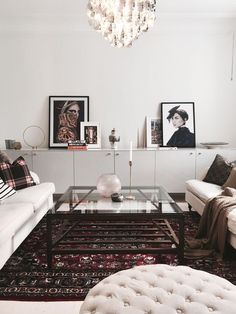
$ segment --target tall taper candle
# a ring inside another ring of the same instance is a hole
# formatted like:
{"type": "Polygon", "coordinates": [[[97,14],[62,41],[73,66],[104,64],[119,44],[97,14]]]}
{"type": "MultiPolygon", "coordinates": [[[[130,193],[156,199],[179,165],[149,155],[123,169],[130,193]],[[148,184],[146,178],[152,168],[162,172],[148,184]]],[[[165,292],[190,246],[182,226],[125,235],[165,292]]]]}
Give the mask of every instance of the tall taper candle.
{"type": "Polygon", "coordinates": [[[132,161],[132,141],[130,141],[130,148],[129,161],[133,162],[132,161]]]}

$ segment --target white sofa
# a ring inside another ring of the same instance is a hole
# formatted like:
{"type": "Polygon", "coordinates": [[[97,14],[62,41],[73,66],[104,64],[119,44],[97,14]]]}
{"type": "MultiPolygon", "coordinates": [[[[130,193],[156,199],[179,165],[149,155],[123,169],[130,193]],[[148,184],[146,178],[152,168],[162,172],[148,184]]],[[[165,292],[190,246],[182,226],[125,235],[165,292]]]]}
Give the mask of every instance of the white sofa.
{"type": "Polygon", "coordinates": [[[55,191],[55,187],[53,183],[39,183],[38,176],[32,173],[33,177],[38,184],[24,189],[19,190],[12,196],[0,202],[0,270],[9,258],[18,247],[34,228],[46,213],[53,205],[53,194],[55,191]]]}
{"type": "MultiPolygon", "coordinates": [[[[185,199],[188,204],[189,204],[189,208],[193,208],[196,211],[201,215],[202,215],[206,201],[210,198],[214,197],[220,194],[223,190],[221,186],[214,184],[195,179],[191,180],[186,181],[186,188],[185,199]]],[[[236,249],[236,208],[229,213],[228,214],[228,231],[229,229],[228,237],[228,241],[231,245],[233,247],[236,249]]]]}

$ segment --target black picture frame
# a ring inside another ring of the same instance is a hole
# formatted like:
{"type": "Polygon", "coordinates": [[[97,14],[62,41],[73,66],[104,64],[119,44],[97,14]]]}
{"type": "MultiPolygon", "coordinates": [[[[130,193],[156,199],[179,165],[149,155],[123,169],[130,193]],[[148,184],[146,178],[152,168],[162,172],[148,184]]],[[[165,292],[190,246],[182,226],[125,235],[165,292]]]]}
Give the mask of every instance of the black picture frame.
{"type": "Polygon", "coordinates": [[[69,140],[80,140],[80,123],[85,121],[89,121],[89,96],[49,96],[49,148],[66,148],[69,140]]]}
{"type": "Polygon", "coordinates": [[[161,105],[162,130],[162,147],[174,147],[191,148],[196,147],[195,122],[195,113],[194,102],[162,102],[161,105]]]}

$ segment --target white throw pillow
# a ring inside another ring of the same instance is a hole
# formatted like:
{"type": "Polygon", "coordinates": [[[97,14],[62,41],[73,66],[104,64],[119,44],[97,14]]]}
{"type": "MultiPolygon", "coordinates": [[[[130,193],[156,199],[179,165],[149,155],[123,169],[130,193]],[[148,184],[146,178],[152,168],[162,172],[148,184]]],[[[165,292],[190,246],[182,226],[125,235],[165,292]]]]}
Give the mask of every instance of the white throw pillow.
{"type": "Polygon", "coordinates": [[[30,172],[30,173],[36,185],[40,184],[40,180],[38,176],[35,172],[31,171],[30,172]]]}
{"type": "Polygon", "coordinates": [[[0,201],[5,199],[16,193],[16,190],[15,190],[7,184],[1,179],[0,180],[0,201]]]}

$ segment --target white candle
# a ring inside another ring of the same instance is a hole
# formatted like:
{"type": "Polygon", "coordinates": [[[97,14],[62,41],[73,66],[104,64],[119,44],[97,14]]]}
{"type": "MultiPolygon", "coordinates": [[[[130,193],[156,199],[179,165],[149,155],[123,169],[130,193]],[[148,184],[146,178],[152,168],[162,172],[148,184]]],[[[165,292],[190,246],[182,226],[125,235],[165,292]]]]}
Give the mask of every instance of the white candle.
{"type": "Polygon", "coordinates": [[[132,161],[132,141],[130,141],[130,148],[129,161],[133,162],[132,161]]]}

